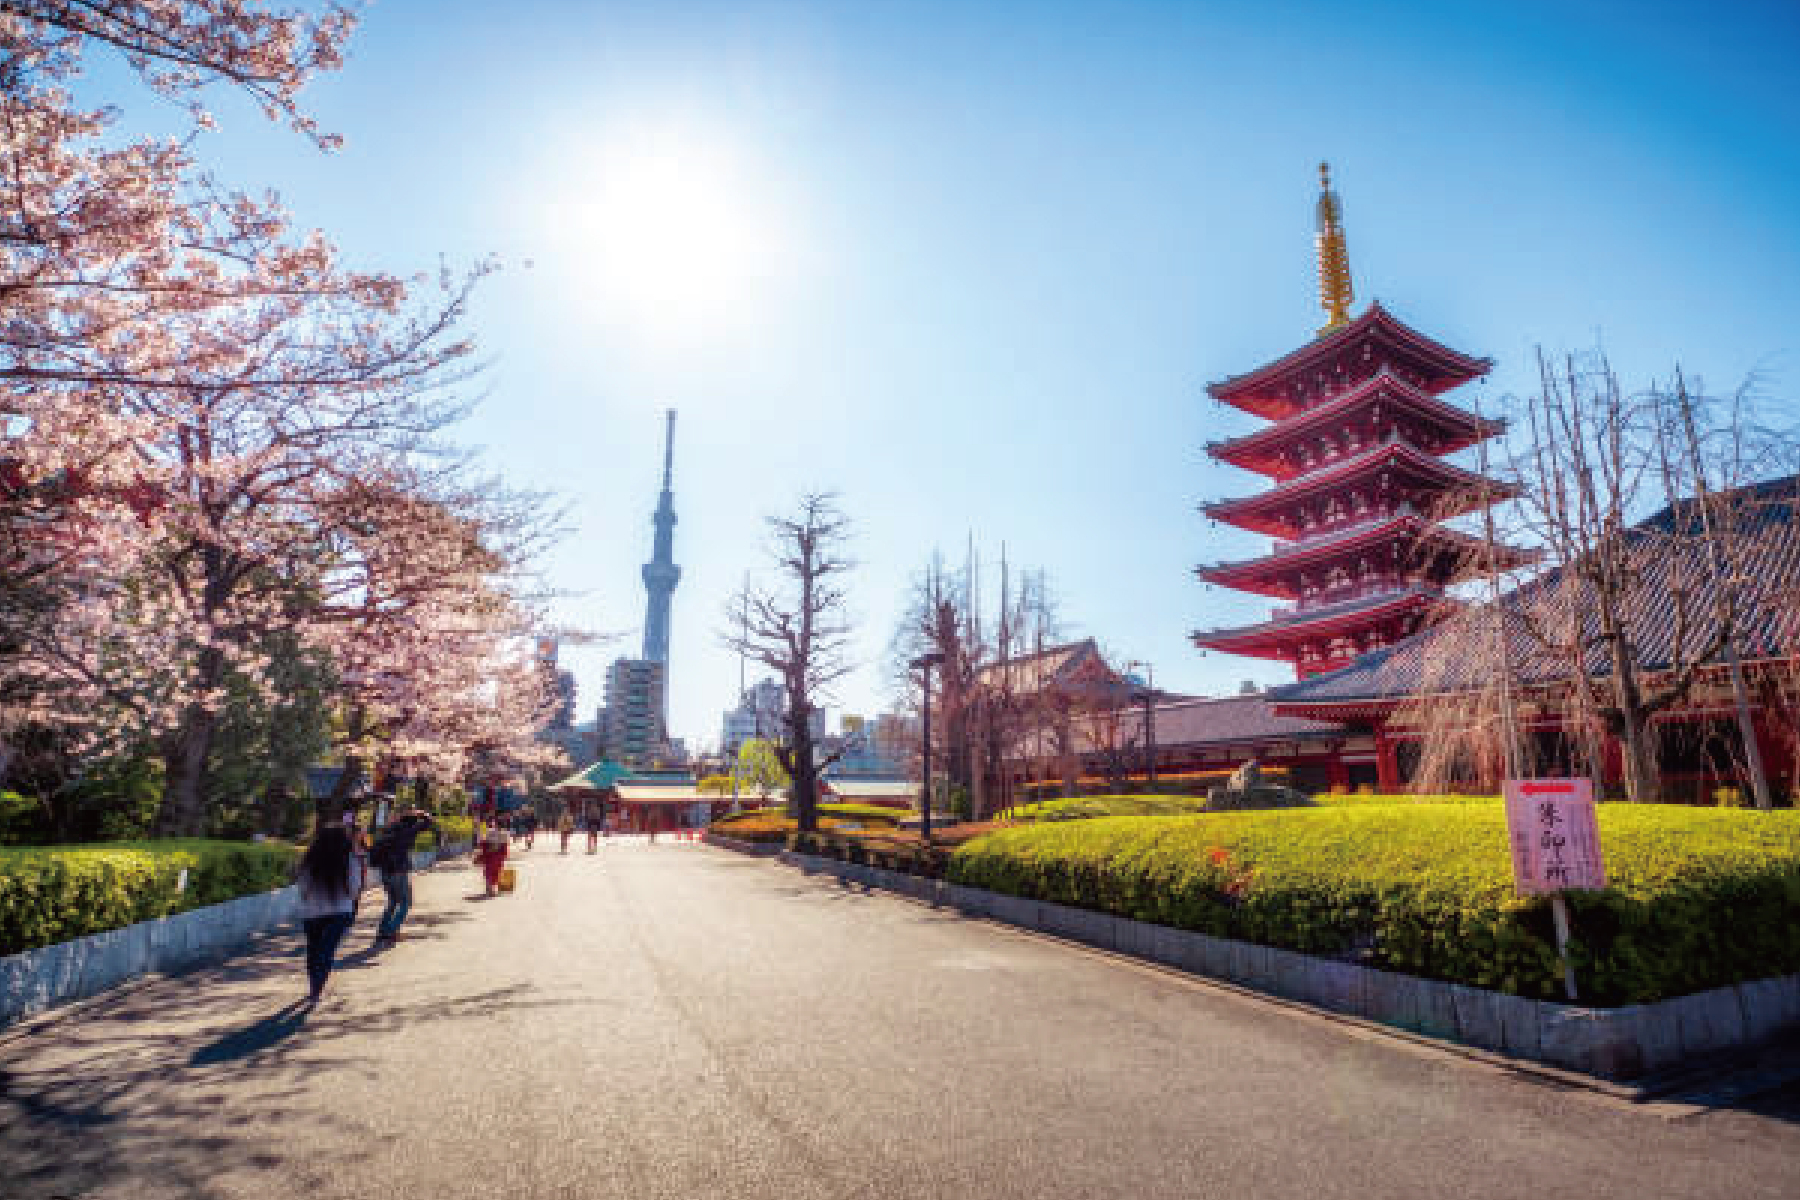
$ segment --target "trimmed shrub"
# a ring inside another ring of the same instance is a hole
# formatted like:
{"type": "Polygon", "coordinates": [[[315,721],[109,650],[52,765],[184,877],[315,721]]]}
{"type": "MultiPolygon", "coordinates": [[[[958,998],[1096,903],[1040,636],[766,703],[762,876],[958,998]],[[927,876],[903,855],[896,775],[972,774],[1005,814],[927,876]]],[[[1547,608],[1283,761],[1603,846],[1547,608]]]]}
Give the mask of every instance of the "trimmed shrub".
{"type": "Polygon", "coordinates": [[[1110,816],[1165,816],[1191,814],[1203,811],[1207,802],[1204,797],[1178,796],[1132,795],[1050,800],[1020,806],[1003,815],[1013,821],[1023,823],[1089,819],[1110,816]]]}
{"type": "Polygon", "coordinates": [[[876,805],[850,802],[831,802],[820,805],[821,816],[828,816],[840,821],[858,822],[867,825],[891,828],[910,815],[910,811],[876,805]]]}
{"type": "MultiPolygon", "coordinates": [[[[774,808],[746,811],[714,819],[709,828],[723,836],[758,843],[783,842],[795,829],[795,821],[785,808],[774,808]]],[[[876,830],[891,830],[907,815],[904,811],[856,803],[831,803],[820,805],[820,829],[834,829],[845,822],[876,830]]]]}
{"type": "MultiPolygon", "coordinates": [[[[796,831],[796,822],[779,808],[753,813],[740,814],[732,818],[723,818],[710,824],[709,829],[723,836],[754,843],[785,843],[796,831]]],[[[839,823],[836,819],[820,816],[819,827],[821,831],[835,830],[839,823]]]]}
{"type": "MultiPolygon", "coordinates": [[[[1381,804],[1183,817],[1105,818],[1002,829],[957,849],[947,875],[954,882],[1506,992],[1552,999],[1561,993],[1548,901],[1517,896],[1512,885],[1504,812],[1495,804],[1381,804]]],[[[1800,970],[1800,815],[1610,804],[1599,811],[1610,884],[1604,891],[1572,894],[1574,962],[1585,1002],[1606,1005],[1643,1002],[1800,970]]]]}
{"type": "Polygon", "coordinates": [[[438,832],[434,834],[429,831],[421,834],[415,841],[414,849],[420,851],[436,849],[441,842],[447,845],[459,845],[472,843],[474,834],[474,820],[466,816],[443,815],[435,817],[438,832]]]}
{"type": "Polygon", "coordinates": [[[1502,797],[1492,794],[1377,794],[1366,790],[1354,793],[1334,792],[1314,795],[1314,804],[1358,808],[1381,806],[1439,805],[1500,805],[1502,797]]]}
{"type": "Polygon", "coordinates": [[[29,845],[49,840],[50,824],[45,806],[34,798],[11,790],[0,790],[0,846],[12,846],[29,845]]]}
{"type": "Polygon", "coordinates": [[[299,852],[281,843],[229,843],[200,839],[0,850],[0,954],[10,954],[285,886],[299,852]],[[183,870],[187,871],[186,888],[179,887],[183,870]]]}

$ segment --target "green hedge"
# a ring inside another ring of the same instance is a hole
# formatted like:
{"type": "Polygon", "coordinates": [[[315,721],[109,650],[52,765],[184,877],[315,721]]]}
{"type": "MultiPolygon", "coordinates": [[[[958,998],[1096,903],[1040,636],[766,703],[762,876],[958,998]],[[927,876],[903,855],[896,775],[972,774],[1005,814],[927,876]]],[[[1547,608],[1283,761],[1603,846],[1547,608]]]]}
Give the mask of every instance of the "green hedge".
{"type": "Polygon", "coordinates": [[[1384,806],[1451,805],[1499,806],[1502,797],[1494,794],[1409,794],[1318,793],[1313,796],[1315,804],[1341,807],[1362,808],[1384,806]]]}
{"type": "MultiPolygon", "coordinates": [[[[796,830],[796,821],[781,808],[774,808],[742,813],[720,818],[709,825],[709,830],[737,840],[765,844],[786,843],[796,830]]],[[[819,823],[820,830],[836,830],[840,823],[838,817],[828,813],[822,808],[819,823]]],[[[853,818],[859,824],[892,830],[896,822],[890,821],[884,826],[876,822],[853,818]]]]}
{"type": "Polygon", "coordinates": [[[0,954],[10,954],[287,885],[299,851],[285,844],[220,842],[197,839],[52,847],[0,849],[0,954]],[[182,869],[189,871],[185,890],[177,891],[182,869]]]}
{"type": "MultiPolygon", "coordinates": [[[[1561,995],[1548,902],[1519,898],[1512,887],[1504,814],[1496,804],[1388,805],[1173,817],[1121,817],[1031,825],[996,831],[957,850],[948,870],[951,881],[1287,949],[1338,957],[1387,969],[1538,997],[1561,995]]],[[[1576,938],[1572,951],[1585,1003],[1643,1003],[1737,981],[1800,972],[1800,812],[1759,813],[1614,804],[1601,807],[1600,824],[1611,887],[1571,896],[1576,938]]]]}
{"type": "MultiPolygon", "coordinates": [[[[1131,795],[1099,796],[1042,801],[1017,806],[1002,815],[1020,823],[1031,822],[1088,819],[1107,816],[1162,816],[1189,815],[1207,811],[1207,796],[1135,794],[1131,795]]],[[[1366,808],[1385,806],[1450,805],[1500,805],[1499,796],[1467,795],[1389,795],[1322,793],[1310,797],[1315,805],[1335,807],[1366,808]]]]}
{"type": "Polygon", "coordinates": [[[472,843],[474,835],[474,820],[466,816],[436,816],[437,833],[425,832],[416,839],[414,849],[418,851],[437,849],[440,837],[446,845],[463,845],[472,843]]]}
{"type": "Polygon", "coordinates": [[[1021,805],[1003,814],[1008,819],[1023,823],[1081,820],[1110,816],[1166,816],[1190,814],[1202,811],[1206,803],[1206,797],[1171,795],[1124,795],[1050,800],[1021,805]]]}
{"type": "MultiPolygon", "coordinates": [[[[893,828],[910,815],[907,811],[879,806],[853,803],[826,803],[818,806],[820,819],[835,822],[853,822],[868,826],[893,828]]],[[[785,808],[778,806],[757,810],[748,810],[719,817],[710,826],[722,834],[734,836],[733,829],[749,830],[778,825],[791,830],[794,824],[792,814],[785,808]]]]}

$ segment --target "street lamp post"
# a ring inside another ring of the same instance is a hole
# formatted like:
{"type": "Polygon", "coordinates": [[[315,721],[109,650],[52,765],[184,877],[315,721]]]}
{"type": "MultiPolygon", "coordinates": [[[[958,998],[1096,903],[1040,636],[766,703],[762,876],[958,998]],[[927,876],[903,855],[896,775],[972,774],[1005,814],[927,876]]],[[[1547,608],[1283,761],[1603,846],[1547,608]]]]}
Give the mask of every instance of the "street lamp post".
{"type": "Polygon", "coordinates": [[[940,652],[933,652],[913,659],[909,666],[922,672],[923,701],[922,706],[922,776],[921,833],[922,840],[928,843],[931,838],[931,806],[932,802],[931,773],[931,668],[944,662],[946,657],[940,652]]]}
{"type": "Polygon", "coordinates": [[[1154,720],[1154,703],[1153,668],[1150,663],[1138,660],[1125,664],[1129,667],[1141,667],[1145,673],[1145,686],[1137,692],[1136,698],[1142,701],[1144,712],[1144,733],[1146,752],[1146,788],[1153,791],[1156,780],[1156,750],[1154,720]]]}

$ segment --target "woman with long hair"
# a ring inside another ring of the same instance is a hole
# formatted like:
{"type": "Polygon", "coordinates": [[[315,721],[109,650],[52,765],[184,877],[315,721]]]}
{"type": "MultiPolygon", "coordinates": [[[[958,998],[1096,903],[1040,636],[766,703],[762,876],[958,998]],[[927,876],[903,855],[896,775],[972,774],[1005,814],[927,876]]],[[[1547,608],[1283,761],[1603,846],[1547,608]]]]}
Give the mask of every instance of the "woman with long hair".
{"type": "Polygon", "coordinates": [[[302,857],[295,872],[300,890],[301,919],[306,941],[306,966],[309,984],[309,1003],[318,1003],[330,973],[336,950],[353,920],[356,902],[363,886],[363,865],[354,854],[350,835],[339,823],[321,826],[302,857]]]}

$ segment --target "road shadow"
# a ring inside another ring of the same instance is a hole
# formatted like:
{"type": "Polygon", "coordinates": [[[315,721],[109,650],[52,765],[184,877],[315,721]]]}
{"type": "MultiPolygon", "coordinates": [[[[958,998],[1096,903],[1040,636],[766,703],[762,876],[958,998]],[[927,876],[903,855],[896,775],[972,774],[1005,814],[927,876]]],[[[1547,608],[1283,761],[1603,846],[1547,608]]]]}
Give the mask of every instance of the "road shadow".
{"type": "Polygon", "coordinates": [[[191,1066],[209,1066],[242,1059],[273,1047],[301,1030],[313,1007],[305,1000],[297,999],[252,1025],[228,1033],[195,1051],[188,1059],[191,1066]]]}
{"type": "MultiPolygon", "coordinates": [[[[79,1196],[128,1185],[146,1197],[245,1195],[245,1172],[279,1171],[281,1193],[338,1194],[342,1171],[384,1153],[361,1128],[320,1101],[321,1091],[383,1086],[369,1040],[397,1037],[431,1023],[466,1021],[475,1029],[552,1007],[597,1003],[581,997],[551,998],[522,983],[430,998],[397,999],[369,988],[346,994],[329,987],[325,1003],[315,1010],[298,1003],[306,989],[301,938],[292,929],[261,937],[227,960],[142,979],[107,996],[0,1032],[0,1197],[79,1196]],[[335,1147],[328,1162],[315,1153],[323,1144],[335,1147]]],[[[419,939],[451,937],[470,913],[451,910],[416,914],[404,928],[419,939]]],[[[370,944],[339,958],[338,970],[354,970],[406,949],[404,940],[397,951],[376,952],[370,944]]],[[[352,939],[373,938],[375,916],[366,904],[352,939]]]]}
{"type": "Polygon", "coordinates": [[[378,995],[328,999],[317,1009],[270,994],[274,988],[304,988],[297,945],[268,944],[247,957],[206,969],[150,980],[114,998],[0,1041],[0,1196],[83,1195],[128,1181],[145,1184],[148,1194],[208,1198],[243,1193],[243,1169],[280,1171],[282,1192],[336,1194],[334,1181],[349,1162],[363,1162],[378,1152],[354,1124],[318,1101],[322,1080],[335,1089],[378,1086],[379,1055],[369,1053],[368,1039],[402,1036],[429,1023],[513,1021],[535,1010],[599,1003],[581,998],[549,998],[522,984],[433,999],[389,1001],[378,995]],[[302,1148],[332,1145],[335,1169],[302,1148]]]}

